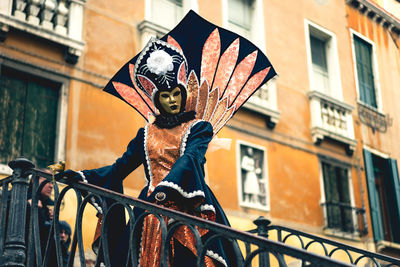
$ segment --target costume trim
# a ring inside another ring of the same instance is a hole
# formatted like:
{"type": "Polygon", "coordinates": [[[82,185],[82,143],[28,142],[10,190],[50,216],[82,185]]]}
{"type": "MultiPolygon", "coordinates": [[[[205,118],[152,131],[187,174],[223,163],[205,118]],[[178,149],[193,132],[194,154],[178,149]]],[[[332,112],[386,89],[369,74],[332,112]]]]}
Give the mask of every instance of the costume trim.
{"type": "Polygon", "coordinates": [[[144,128],[144,147],[145,157],[147,165],[149,175],[149,179],[150,181],[148,183],[149,187],[148,191],[149,190],[153,191],[154,190],[154,186],[152,185],[153,175],[151,168],[151,164],[149,155],[147,147],[148,129],[148,123],[144,128]]]}
{"type": "MultiPolygon", "coordinates": [[[[139,251],[138,264],[139,267],[140,265],[140,263],[142,254],[142,250],[141,247],[142,249],[143,239],[143,234],[141,234],[140,244],[139,249],[140,247],[139,251]]],[[[143,233],[144,226],[144,222],[143,220],[142,229],[141,233],[143,233]]]]}
{"type": "Polygon", "coordinates": [[[184,152],[185,152],[187,140],[191,132],[191,130],[195,125],[201,121],[204,121],[202,120],[197,120],[195,121],[189,126],[184,135],[182,139],[181,145],[180,148],[180,156],[183,156],[184,152]]]}
{"type": "Polygon", "coordinates": [[[77,171],[77,172],[80,176],[82,179],[84,183],[88,183],[88,182],[83,172],[81,171],[77,171]]]}
{"type": "Polygon", "coordinates": [[[213,205],[207,204],[203,204],[205,205],[201,205],[200,208],[201,211],[207,211],[205,210],[210,211],[211,211],[215,213],[216,213],[216,211],[213,205]]]}
{"type": "MultiPolygon", "coordinates": [[[[97,200],[93,197],[91,197],[90,200],[90,202],[100,214],[103,214],[102,208],[100,206],[96,201],[97,200]]],[[[88,179],[87,181],[86,177],[82,171],[77,171],[77,172],[80,176],[81,177],[83,182],[86,183],[88,183],[88,179]]]]}
{"type": "Polygon", "coordinates": [[[213,259],[219,262],[225,266],[227,267],[227,264],[225,260],[218,254],[210,250],[207,250],[206,252],[206,256],[208,256],[213,259]]]}
{"type": "Polygon", "coordinates": [[[183,197],[187,198],[191,198],[199,196],[205,197],[205,195],[203,191],[201,190],[194,191],[189,193],[185,191],[178,185],[172,182],[166,181],[162,181],[156,186],[164,186],[172,188],[179,192],[183,197]]]}

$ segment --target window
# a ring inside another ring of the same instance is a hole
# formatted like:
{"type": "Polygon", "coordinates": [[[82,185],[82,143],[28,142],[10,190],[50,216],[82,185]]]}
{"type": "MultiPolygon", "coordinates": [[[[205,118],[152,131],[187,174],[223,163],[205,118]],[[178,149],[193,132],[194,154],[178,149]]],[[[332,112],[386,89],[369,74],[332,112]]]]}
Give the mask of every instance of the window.
{"type": "Polygon", "coordinates": [[[56,132],[58,108],[58,104],[60,84],[32,76],[3,67],[1,70],[0,85],[0,164],[6,164],[10,161],[20,156],[24,156],[35,163],[37,167],[44,167],[54,162],[55,158],[56,136],[56,132]]]}
{"type": "Polygon", "coordinates": [[[251,39],[252,22],[253,4],[254,1],[248,0],[229,0],[228,9],[228,28],[238,34],[249,39],[251,39]]]}
{"type": "Polygon", "coordinates": [[[183,0],[151,0],[150,7],[150,20],[154,23],[158,25],[162,26],[168,29],[174,28],[183,17],[183,0]]]}
{"type": "Polygon", "coordinates": [[[183,17],[185,15],[185,11],[192,9],[197,10],[196,5],[188,0],[145,0],[145,19],[138,24],[138,29],[140,34],[141,40],[141,45],[143,48],[152,37],[161,38],[168,32],[176,26],[183,17]]]}
{"type": "Polygon", "coordinates": [[[261,51],[265,52],[266,45],[265,38],[265,31],[264,4],[264,0],[222,0],[223,16],[223,27],[224,27],[248,39],[258,47],[261,51]]]}
{"type": "Polygon", "coordinates": [[[338,100],[342,100],[342,94],[339,65],[337,50],[336,39],[335,34],[309,21],[305,20],[306,36],[307,47],[309,67],[310,89],[312,91],[316,91],[328,96],[332,97],[338,100]]]}
{"type": "Polygon", "coordinates": [[[364,161],[366,172],[370,208],[373,234],[375,241],[386,241],[400,243],[400,185],[396,160],[388,158],[383,158],[376,155],[367,150],[364,150],[364,161]]]}
{"type": "Polygon", "coordinates": [[[358,83],[359,97],[362,102],[377,109],[377,105],[376,90],[375,81],[373,69],[372,50],[373,52],[372,45],[355,35],[353,35],[354,43],[355,54],[358,83]]]}
{"type": "Polygon", "coordinates": [[[319,39],[313,36],[310,36],[311,55],[312,61],[313,77],[314,85],[316,89],[325,93],[329,95],[329,75],[328,70],[326,50],[326,45],[327,47],[326,41],[319,39]]]}
{"type": "Polygon", "coordinates": [[[269,199],[267,173],[265,149],[266,148],[239,141],[238,144],[237,150],[239,154],[237,163],[239,179],[239,198],[241,206],[258,209],[267,210],[269,209],[269,199]]]}
{"type": "MultiPolygon", "coordinates": [[[[265,38],[265,31],[264,4],[262,0],[223,0],[222,2],[224,11],[223,16],[224,27],[249,40],[258,47],[261,51],[265,52],[266,47],[265,38]]],[[[266,116],[267,124],[268,128],[273,129],[278,122],[280,115],[277,104],[276,83],[276,77],[260,88],[253,94],[245,104],[244,107],[250,110],[266,116]]]]}
{"type": "Polygon", "coordinates": [[[353,219],[353,208],[351,204],[350,190],[348,168],[323,161],[321,162],[323,177],[325,197],[325,203],[324,203],[326,215],[326,228],[338,230],[341,232],[353,233],[355,229],[353,219]]]}

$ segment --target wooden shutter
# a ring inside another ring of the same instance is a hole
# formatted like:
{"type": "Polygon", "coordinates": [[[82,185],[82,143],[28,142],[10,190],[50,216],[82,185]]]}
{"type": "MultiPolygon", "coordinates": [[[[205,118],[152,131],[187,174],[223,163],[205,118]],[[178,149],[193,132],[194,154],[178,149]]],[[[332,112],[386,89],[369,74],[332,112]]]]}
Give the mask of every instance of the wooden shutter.
{"type": "Polygon", "coordinates": [[[375,90],[374,78],[372,64],[372,46],[360,38],[354,35],[354,41],[356,57],[356,61],[358,78],[360,98],[361,101],[371,106],[376,108],[377,106],[375,90]]]}
{"type": "Polygon", "coordinates": [[[393,208],[389,209],[393,212],[390,212],[392,233],[393,241],[400,244],[400,184],[397,163],[397,161],[393,159],[388,159],[390,171],[390,179],[391,187],[387,188],[389,189],[393,188],[393,192],[388,199],[388,206],[393,208]]]}
{"type": "Polygon", "coordinates": [[[14,78],[2,75],[0,78],[0,163],[5,164],[21,155],[23,134],[23,125],[25,110],[26,86],[24,82],[19,79],[14,78]]]}
{"type": "Polygon", "coordinates": [[[5,164],[19,156],[23,156],[33,161],[37,167],[45,167],[54,161],[57,118],[59,92],[58,85],[45,80],[7,69],[3,71],[0,80],[0,163],[5,164]]]}
{"type": "Polygon", "coordinates": [[[378,195],[375,184],[374,168],[373,165],[372,154],[368,151],[364,149],[364,163],[366,174],[368,188],[368,192],[371,216],[372,225],[374,240],[379,241],[384,239],[383,226],[380,205],[378,195]]]}

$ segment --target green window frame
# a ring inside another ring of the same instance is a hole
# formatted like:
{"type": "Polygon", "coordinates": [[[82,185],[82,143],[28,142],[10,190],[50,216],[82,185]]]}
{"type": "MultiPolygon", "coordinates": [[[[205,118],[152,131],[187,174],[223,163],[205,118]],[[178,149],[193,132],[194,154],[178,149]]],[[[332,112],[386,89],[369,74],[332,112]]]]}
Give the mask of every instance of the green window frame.
{"type": "Polygon", "coordinates": [[[0,164],[5,164],[21,155],[33,161],[40,168],[45,167],[54,162],[55,154],[57,122],[58,116],[58,107],[60,88],[60,84],[44,79],[8,68],[4,67],[1,70],[0,83],[0,164]]]}
{"type": "Polygon", "coordinates": [[[374,155],[368,150],[364,149],[364,162],[366,174],[370,211],[374,241],[377,242],[383,240],[400,243],[400,184],[397,164],[397,160],[389,158],[385,159],[374,155]],[[382,189],[384,194],[380,193],[379,186],[384,188],[382,189]],[[377,184],[377,179],[382,179],[384,180],[377,184]],[[382,175],[377,176],[377,172],[382,175]]]}
{"type": "Polygon", "coordinates": [[[359,37],[353,34],[355,52],[358,81],[359,93],[360,100],[364,103],[377,109],[376,89],[373,68],[372,51],[373,53],[372,45],[359,37]]]}

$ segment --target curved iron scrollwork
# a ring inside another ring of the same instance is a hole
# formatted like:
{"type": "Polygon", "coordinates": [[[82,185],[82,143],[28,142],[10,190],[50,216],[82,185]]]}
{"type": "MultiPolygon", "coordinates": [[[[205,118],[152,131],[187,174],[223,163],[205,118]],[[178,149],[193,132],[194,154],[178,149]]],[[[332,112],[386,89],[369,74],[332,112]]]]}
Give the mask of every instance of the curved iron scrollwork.
{"type": "Polygon", "coordinates": [[[372,266],[376,267],[385,266],[400,266],[400,260],[395,258],[361,249],[354,247],[332,240],[323,238],[300,231],[281,226],[272,225],[268,227],[270,233],[275,232],[276,235],[279,242],[288,243],[299,243],[301,248],[307,251],[313,251],[317,245],[322,250],[327,257],[334,258],[336,254],[341,254],[347,256],[347,260],[351,265],[360,266],[372,266]]]}
{"type": "Polygon", "coordinates": [[[388,114],[386,115],[379,112],[373,109],[362,104],[358,103],[358,115],[361,122],[366,125],[372,128],[373,131],[377,130],[378,131],[384,133],[387,131],[388,127],[392,126],[393,120],[388,114]]]}
{"type": "Polygon", "coordinates": [[[85,254],[83,242],[83,226],[84,212],[94,199],[103,212],[99,247],[96,266],[100,266],[101,262],[110,267],[110,257],[108,243],[110,237],[108,233],[109,222],[113,219],[110,212],[117,207],[125,209],[129,217],[128,225],[130,232],[127,260],[134,266],[138,266],[138,247],[141,230],[141,222],[148,216],[154,216],[160,223],[162,244],[160,258],[161,266],[168,266],[169,248],[169,240],[180,226],[185,225],[193,232],[198,254],[197,266],[204,266],[204,257],[212,240],[221,239],[229,241],[236,240],[245,245],[244,260],[239,266],[250,266],[257,258],[259,266],[269,266],[273,262],[283,266],[288,266],[288,261],[296,259],[305,266],[350,266],[360,261],[360,257],[369,257],[377,262],[384,260],[392,264],[400,266],[400,261],[392,258],[349,247],[339,243],[335,243],[291,229],[270,225],[268,220],[261,218],[256,220],[257,228],[248,232],[239,231],[223,225],[150,203],[89,184],[80,182],[60,188],[57,182],[53,180],[51,175],[33,168],[28,163],[20,164],[19,169],[13,172],[13,176],[1,180],[2,194],[0,226],[0,266],[47,266],[50,256],[57,257],[58,266],[64,266],[62,257],[61,246],[59,239],[60,229],[59,221],[61,204],[67,193],[72,190],[77,197],[75,223],[67,266],[73,266],[75,260],[81,266],[85,266],[85,254]],[[46,183],[53,183],[55,194],[54,216],[50,228],[50,232],[43,255],[40,240],[38,218],[38,199],[37,194],[45,184],[38,184],[39,176],[47,179],[46,183]],[[307,251],[313,242],[318,242],[324,247],[334,244],[339,249],[359,253],[363,256],[350,258],[347,263],[336,260],[332,255],[335,251],[326,249],[325,255],[320,255],[307,251]],[[28,223],[29,227],[14,228],[15,218],[20,219],[19,225],[25,225],[25,210],[20,208],[27,203],[28,176],[32,181],[33,192],[30,210],[31,214],[28,223]],[[301,239],[311,239],[315,241],[302,241],[300,248],[284,244],[290,235],[294,235],[301,239]],[[214,234],[208,241],[202,242],[197,228],[205,228],[214,234]],[[132,210],[136,207],[147,211],[136,219],[132,210]],[[278,240],[272,240],[267,237],[273,231],[278,231],[278,240]],[[17,197],[21,200],[15,203],[10,200],[10,195],[17,197]],[[75,257],[77,249],[79,253],[79,258],[75,257]],[[16,182],[13,186],[9,191],[9,185],[16,182]],[[172,223],[164,218],[173,219],[172,223]],[[26,258],[18,255],[25,255],[26,250],[26,258]],[[20,239],[15,239],[16,234],[20,239]]]}

